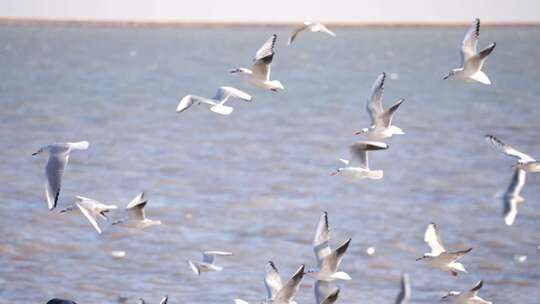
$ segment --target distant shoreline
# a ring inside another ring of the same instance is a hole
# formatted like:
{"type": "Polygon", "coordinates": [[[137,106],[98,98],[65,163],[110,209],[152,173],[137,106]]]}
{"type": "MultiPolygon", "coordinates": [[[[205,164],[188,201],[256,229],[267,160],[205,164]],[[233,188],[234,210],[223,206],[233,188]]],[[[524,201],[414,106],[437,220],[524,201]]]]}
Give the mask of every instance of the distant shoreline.
{"type": "MultiPolygon", "coordinates": [[[[76,26],[94,26],[99,27],[103,26],[110,27],[289,27],[298,25],[302,22],[243,22],[219,21],[163,21],[157,20],[137,21],[115,20],[72,19],[35,18],[17,17],[0,17],[0,25],[27,25],[76,26]]],[[[471,22],[325,22],[326,25],[334,27],[456,27],[467,26],[471,22]]],[[[491,22],[487,21],[482,23],[483,26],[508,27],[533,27],[540,26],[540,22],[491,22]]]]}

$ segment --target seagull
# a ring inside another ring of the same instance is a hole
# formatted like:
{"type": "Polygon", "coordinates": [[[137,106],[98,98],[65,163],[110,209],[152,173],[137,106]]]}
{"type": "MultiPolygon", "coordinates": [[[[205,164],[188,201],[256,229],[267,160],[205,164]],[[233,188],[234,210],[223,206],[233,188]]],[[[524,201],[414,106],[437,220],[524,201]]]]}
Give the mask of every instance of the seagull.
{"type": "Polygon", "coordinates": [[[330,292],[328,292],[328,282],[322,281],[315,281],[314,286],[315,300],[316,298],[316,304],[332,304],[336,302],[339,295],[340,290],[341,289],[337,288],[330,292]]]}
{"type": "Polygon", "coordinates": [[[411,295],[411,291],[410,280],[409,275],[405,273],[406,274],[402,274],[401,282],[400,287],[400,291],[396,299],[395,304],[406,304],[409,302],[411,295]]]}
{"type": "Polygon", "coordinates": [[[378,76],[372,87],[370,96],[366,101],[366,110],[371,120],[371,126],[368,128],[364,128],[360,131],[356,132],[356,136],[362,134],[371,139],[382,139],[391,137],[394,135],[402,135],[404,134],[403,130],[396,126],[392,125],[392,119],[394,114],[402,103],[405,101],[402,98],[384,111],[382,101],[384,89],[384,83],[387,75],[384,72],[378,76]]]}
{"type": "Polygon", "coordinates": [[[46,189],[46,194],[49,210],[53,210],[57,204],[60,192],[61,184],[61,180],[65,169],[68,163],[70,152],[74,150],[87,150],[90,144],[86,141],[79,141],[81,142],[60,143],[52,144],[41,147],[39,150],[32,154],[34,156],[39,154],[47,150],[50,156],[46,165],[45,172],[47,178],[46,189]]]}
{"type": "Polygon", "coordinates": [[[360,179],[364,178],[375,179],[379,179],[383,178],[383,170],[372,170],[369,168],[368,157],[368,151],[388,149],[388,144],[382,142],[368,141],[359,141],[350,146],[350,150],[351,160],[339,159],[347,167],[341,167],[330,174],[333,176],[340,174],[352,179],[360,179]]]}
{"type": "MultiPolygon", "coordinates": [[[[277,269],[272,261],[269,261],[267,265],[267,273],[264,280],[265,286],[267,290],[267,299],[262,302],[268,304],[295,304],[294,299],[299,289],[304,273],[304,265],[301,265],[289,280],[283,285],[277,269]]],[[[249,304],[245,300],[239,299],[235,299],[234,304],[249,304]]]]}
{"type": "Polygon", "coordinates": [[[199,275],[203,272],[219,271],[223,270],[223,267],[218,266],[214,264],[214,260],[215,256],[231,256],[232,254],[231,252],[217,251],[205,251],[202,255],[204,261],[200,262],[189,260],[188,259],[188,263],[190,267],[195,274],[199,275]]]}
{"type": "Polygon", "coordinates": [[[98,234],[102,234],[102,230],[97,222],[97,217],[99,216],[104,220],[108,220],[106,213],[110,212],[113,209],[117,209],[117,205],[109,205],[103,204],[95,200],[88,198],[80,196],[76,196],[76,201],[75,205],[62,210],[59,212],[64,212],[72,210],[76,205],[79,209],[92,225],[96,230],[98,234]]]}
{"type": "Polygon", "coordinates": [[[251,70],[246,68],[237,68],[230,71],[231,74],[239,73],[244,74],[249,82],[260,88],[267,89],[277,92],[284,89],[284,88],[280,81],[276,80],[270,80],[271,64],[275,53],[274,48],[277,39],[277,35],[274,34],[267,40],[257,52],[251,70]]]}
{"type": "Polygon", "coordinates": [[[351,280],[351,277],[346,272],[338,271],[337,270],[348,247],[351,240],[351,238],[348,239],[334,250],[331,250],[329,244],[330,238],[329,231],[328,216],[327,212],[323,212],[320,218],[316,229],[316,233],[313,242],[313,246],[318,268],[315,270],[309,270],[305,273],[316,280],[325,281],[333,281],[337,279],[346,280],[351,280]]]}
{"type": "Polygon", "coordinates": [[[491,304],[492,302],[484,300],[478,296],[478,291],[482,288],[483,284],[483,280],[481,280],[471,289],[467,292],[463,293],[455,291],[451,291],[446,295],[442,297],[442,301],[450,301],[451,303],[462,304],[491,304]]]}
{"type": "Polygon", "coordinates": [[[148,201],[144,197],[144,192],[140,192],[127,206],[126,209],[128,214],[128,218],[119,220],[111,224],[113,225],[124,224],[131,228],[140,229],[144,229],[153,226],[162,224],[160,220],[153,220],[146,218],[144,208],[148,201]]]}
{"type": "Polygon", "coordinates": [[[526,200],[520,195],[520,193],[525,185],[526,177],[526,173],[523,169],[516,168],[515,169],[511,182],[503,196],[503,212],[504,220],[506,225],[510,226],[514,223],[517,213],[517,208],[518,204],[522,203],[526,200]]]}
{"type": "Polygon", "coordinates": [[[293,42],[299,33],[307,29],[311,32],[321,32],[329,34],[329,35],[334,37],[337,35],[336,34],[327,28],[324,24],[320,23],[314,23],[310,21],[305,21],[303,24],[294,29],[294,30],[288,40],[288,46],[292,45],[293,42]]]}
{"type": "Polygon", "coordinates": [[[47,304],[77,304],[76,302],[69,300],[67,300],[55,298],[48,301],[47,304]]]}
{"type": "Polygon", "coordinates": [[[440,234],[435,223],[430,223],[427,228],[425,233],[424,240],[431,249],[431,253],[426,253],[421,257],[415,260],[420,261],[420,260],[427,261],[433,267],[445,271],[449,271],[454,276],[458,276],[458,271],[466,273],[465,267],[460,262],[455,262],[473,249],[471,248],[464,250],[452,252],[447,252],[443,245],[440,234]]]}
{"type": "Polygon", "coordinates": [[[506,144],[496,137],[489,134],[485,136],[486,140],[494,146],[494,147],[508,156],[513,157],[518,159],[518,160],[515,166],[516,167],[530,173],[540,172],[540,161],[535,160],[535,159],[528,155],[519,151],[512,147],[506,144]]]}
{"type": "Polygon", "coordinates": [[[212,98],[208,98],[191,95],[187,95],[182,98],[177,107],[176,112],[182,112],[191,107],[195,103],[203,103],[211,105],[210,110],[216,113],[224,115],[228,115],[232,113],[234,109],[233,107],[225,106],[225,102],[231,97],[234,97],[246,101],[252,101],[252,97],[248,94],[242,91],[235,88],[226,86],[223,86],[218,88],[216,95],[212,98]]]}
{"type": "Polygon", "coordinates": [[[448,75],[443,78],[446,79],[454,79],[463,80],[467,82],[479,82],[490,86],[491,82],[485,73],[481,71],[484,63],[497,44],[494,42],[481,51],[477,53],[477,46],[479,37],[480,25],[480,19],[475,19],[475,20],[466,33],[461,45],[461,67],[451,70],[448,75]]]}

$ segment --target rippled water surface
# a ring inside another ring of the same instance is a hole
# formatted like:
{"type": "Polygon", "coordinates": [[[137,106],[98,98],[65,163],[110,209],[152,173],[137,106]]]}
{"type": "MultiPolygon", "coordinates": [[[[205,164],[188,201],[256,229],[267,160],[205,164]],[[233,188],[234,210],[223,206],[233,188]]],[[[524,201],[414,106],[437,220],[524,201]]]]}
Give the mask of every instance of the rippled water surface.
{"type": "MultiPolygon", "coordinates": [[[[0,192],[2,197],[0,207],[0,303],[44,303],[52,297],[69,297],[80,303],[116,303],[119,295],[134,303],[139,296],[154,304],[166,293],[172,303],[231,303],[235,297],[256,302],[264,297],[263,278],[266,260],[274,260],[285,278],[303,263],[312,268],[315,263],[311,243],[318,218],[323,209],[329,212],[334,246],[351,236],[353,241],[341,266],[354,280],[341,283],[340,303],[392,303],[398,291],[400,272],[409,272],[413,287],[413,303],[437,303],[446,290],[468,290],[478,279],[486,280],[480,295],[496,303],[538,303],[540,291],[540,176],[529,174],[516,224],[507,228],[502,221],[500,197],[512,175],[512,161],[490,149],[482,137],[489,131],[533,156],[540,156],[540,48],[540,27],[483,27],[480,47],[496,40],[497,46],[484,68],[494,84],[490,86],[441,80],[459,61],[458,50],[465,28],[336,28],[337,38],[311,34],[300,35],[293,48],[285,46],[289,28],[211,28],[35,26],[0,25],[0,192]],[[44,156],[30,157],[44,143],[89,140],[90,150],[73,152],[65,175],[59,205],[65,208],[77,194],[124,207],[142,189],[148,194],[147,216],[164,223],[137,234],[103,224],[104,234],[99,237],[80,213],[63,214],[47,211],[43,185],[44,156]],[[350,182],[328,174],[338,166],[337,158],[348,156],[347,146],[358,139],[353,133],[368,123],[363,103],[374,80],[382,70],[399,77],[386,81],[385,104],[406,97],[394,120],[407,134],[389,140],[390,150],[371,154],[371,166],[384,170],[384,180],[350,182]],[[257,48],[274,32],[279,36],[272,77],[281,80],[287,90],[279,93],[259,91],[226,72],[231,68],[249,65],[257,48]],[[475,248],[463,261],[470,273],[455,278],[414,260],[428,249],[422,240],[425,227],[432,220],[438,224],[449,249],[475,248]],[[215,114],[200,105],[180,114],[174,112],[179,98],[188,93],[211,96],[219,85],[233,85],[254,95],[253,103],[230,100],[236,111],[228,117],[215,114]],[[234,257],[217,259],[224,271],[197,277],[188,269],[186,259],[198,259],[201,250],[232,250],[234,257]],[[126,250],[126,259],[116,260],[110,256],[111,250],[126,250]],[[525,263],[515,262],[514,255],[528,255],[525,263]],[[364,251],[374,245],[377,254],[370,257],[364,251]]],[[[297,298],[298,303],[313,303],[312,281],[306,277],[297,298]]]]}

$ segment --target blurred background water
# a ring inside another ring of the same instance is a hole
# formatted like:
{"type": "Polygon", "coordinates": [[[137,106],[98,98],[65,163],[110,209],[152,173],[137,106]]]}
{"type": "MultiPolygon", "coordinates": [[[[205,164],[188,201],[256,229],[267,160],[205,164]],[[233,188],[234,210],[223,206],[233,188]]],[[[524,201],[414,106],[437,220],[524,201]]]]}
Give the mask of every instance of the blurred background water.
{"type": "MultiPolygon", "coordinates": [[[[291,48],[286,46],[289,27],[109,27],[1,25],[0,30],[0,192],[2,196],[0,230],[0,303],[44,303],[52,297],[72,298],[80,303],[115,303],[120,295],[134,303],[139,296],[154,304],[167,293],[171,303],[231,303],[235,297],[255,302],[264,297],[263,277],[267,260],[273,260],[286,278],[302,263],[315,267],[311,243],[321,210],[329,211],[333,247],[351,236],[353,240],[341,266],[354,280],[341,283],[340,303],[392,303],[399,289],[400,272],[409,272],[412,281],[413,303],[437,303],[445,291],[470,289],[478,279],[486,280],[480,295],[496,303],[538,303],[540,292],[540,207],[540,176],[529,174],[515,226],[505,227],[501,215],[502,203],[495,195],[505,190],[511,178],[513,161],[489,148],[482,136],[490,132],[532,156],[540,156],[539,127],[540,27],[483,27],[479,47],[497,41],[497,47],[484,68],[494,84],[490,86],[441,80],[459,61],[459,47],[466,28],[381,27],[335,28],[338,37],[303,33],[291,48]],[[148,194],[147,216],[164,223],[137,234],[103,224],[104,234],[99,237],[80,213],[62,214],[47,211],[43,184],[46,156],[30,157],[31,153],[47,143],[89,140],[90,149],[72,153],[59,200],[60,208],[70,205],[77,194],[124,207],[141,189],[148,194]],[[393,121],[407,133],[389,140],[390,150],[370,154],[372,168],[385,170],[384,180],[351,182],[328,174],[338,166],[338,157],[348,157],[348,145],[359,139],[353,132],[369,124],[363,103],[376,76],[383,71],[396,74],[386,82],[385,105],[406,98],[393,121]],[[249,66],[256,50],[273,32],[279,35],[271,77],[282,81],[286,90],[277,94],[256,89],[226,72],[232,67],[249,66]],[[428,250],[422,239],[428,222],[437,222],[448,249],[475,248],[463,261],[469,272],[456,278],[414,260],[428,250]],[[201,105],[180,114],[174,112],[179,98],[188,93],[211,97],[219,85],[231,85],[253,94],[254,102],[229,101],[236,111],[228,117],[216,115],[201,105]],[[232,250],[234,257],[217,259],[224,271],[196,277],[187,266],[186,259],[198,259],[202,250],[232,250]],[[116,260],[110,256],[111,250],[126,250],[126,259],[116,260]],[[514,255],[528,255],[525,263],[515,262],[514,255]],[[369,246],[377,248],[374,257],[364,253],[369,246]]],[[[304,279],[297,303],[313,303],[312,280],[304,279]]]]}

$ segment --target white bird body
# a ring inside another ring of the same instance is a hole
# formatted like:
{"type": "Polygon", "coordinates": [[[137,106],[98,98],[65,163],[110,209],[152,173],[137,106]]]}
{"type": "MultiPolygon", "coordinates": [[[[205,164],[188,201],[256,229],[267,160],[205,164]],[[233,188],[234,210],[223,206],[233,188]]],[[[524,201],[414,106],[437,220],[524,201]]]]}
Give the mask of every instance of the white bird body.
{"type": "Polygon", "coordinates": [[[41,153],[44,151],[48,151],[49,155],[48,161],[46,165],[45,172],[47,178],[46,185],[46,197],[49,209],[49,210],[53,210],[56,206],[58,202],[63,174],[68,163],[70,152],[74,150],[87,150],[90,144],[86,141],[80,141],[82,142],[57,143],[44,146],[34,153],[32,154],[33,156],[41,153]]]}
{"type": "Polygon", "coordinates": [[[290,46],[296,38],[299,33],[305,30],[309,30],[309,31],[314,33],[316,32],[320,32],[325,33],[333,37],[337,36],[336,35],[333,31],[329,30],[324,24],[320,23],[314,23],[310,21],[305,21],[303,24],[294,29],[291,35],[288,40],[288,45],[290,46]]]}
{"type": "Polygon", "coordinates": [[[232,254],[231,252],[217,251],[206,251],[202,253],[203,261],[201,262],[196,261],[188,260],[188,264],[193,272],[198,275],[204,272],[215,272],[223,270],[223,267],[218,266],[214,264],[214,260],[216,256],[231,256],[232,254]]]}
{"type": "Polygon", "coordinates": [[[330,239],[329,231],[328,216],[327,212],[323,212],[320,218],[316,229],[316,233],[313,242],[313,248],[317,262],[317,268],[313,270],[309,270],[305,273],[310,277],[319,281],[324,281],[328,282],[340,279],[341,280],[351,280],[351,277],[346,272],[338,271],[340,265],[344,255],[347,250],[351,240],[350,238],[343,243],[334,250],[331,250],[329,243],[330,239]]]}
{"type": "Polygon", "coordinates": [[[116,205],[108,205],[104,204],[92,199],[80,196],[76,196],[76,200],[75,205],[60,211],[60,212],[71,211],[76,205],[81,212],[88,220],[99,234],[102,234],[102,230],[97,221],[98,216],[99,217],[104,220],[108,220],[106,213],[114,209],[118,209],[116,205]]]}
{"type": "Polygon", "coordinates": [[[386,79],[386,73],[383,73],[378,76],[372,87],[370,96],[366,100],[365,107],[371,121],[370,127],[364,128],[360,131],[355,133],[358,135],[360,134],[365,135],[370,139],[383,139],[392,137],[394,135],[401,135],[405,134],[402,129],[392,124],[392,120],[395,112],[404,101],[404,99],[401,99],[385,110],[382,103],[385,79],[386,79]]]}
{"type": "MultiPolygon", "coordinates": [[[[301,265],[289,280],[283,284],[278,271],[275,265],[272,261],[269,261],[267,265],[267,272],[264,281],[267,292],[267,298],[260,303],[269,304],[296,304],[294,299],[300,287],[300,284],[304,274],[304,265],[301,265]]],[[[234,299],[235,304],[248,304],[248,302],[241,299],[234,299]]]]}
{"type": "Polygon", "coordinates": [[[278,36],[274,34],[265,42],[257,52],[251,69],[243,68],[237,68],[230,71],[231,75],[238,73],[244,75],[244,76],[248,82],[260,88],[267,89],[277,92],[277,91],[285,89],[279,80],[270,80],[271,68],[271,64],[275,53],[274,48],[278,36]]]}
{"type": "Polygon", "coordinates": [[[461,257],[470,252],[472,248],[460,251],[450,252],[446,251],[442,243],[441,237],[436,225],[434,223],[430,223],[427,228],[424,236],[424,240],[431,249],[431,252],[423,254],[423,257],[417,259],[417,262],[421,260],[429,263],[433,267],[445,271],[449,271],[453,276],[457,276],[459,272],[467,272],[463,264],[456,262],[461,257]]]}
{"type": "Polygon", "coordinates": [[[488,142],[494,147],[498,150],[506,155],[518,159],[515,167],[521,169],[526,172],[531,173],[535,173],[540,172],[540,161],[538,161],[529,155],[519,151],[511,146],[506,144],[496,137],[488,134],[485,137],[488,142]]]}
{"type": "Polygon", "coordinates": [[[207,98],[194,95],[187,95],[182,98],[177,107],[176,112],[182,112],[191,107],[195,103],[204,103],[210,105],[210,110],[216,113],[223,115],[229,115],[233,112],[234,108],[229,106],[224,105],[227,100],[231,97],[246,101],[251,101],[252,97],[248,94],[242,91],[232,87],[223,86],[218,88],[216,95],[212,98],[207,98]]]}
{"type": "Polygon", "coordinates": [[[479,82],[490,86],[491,82],[487,75],[481,70],[487,57],[491,54],[496,45],[496,42],[491,44],[480,52],[477,51],[477,46],[479,37],[480,25],[480,19],[475,19],[475,20],[468,30],[462,42],[461,51],[461,67],[451,70],[448,75],[443,78],[446,79],[451,79],[460,80],[468,82],[479,82]]]}
{"type": "Polygon", "coordinates": [[[122,219],[112,223],[113,225],[122,224],[122,225],[132,229],[141,230],[148,228],[152,226],[161,225],[161,221],[157,220],[153,220],[146,218],[144,208],[148,201],[144,197],[144,192],[140,192],[127,206],[126,209],[128,214],[128,218],[122,219]]]}
{"type": "Polygon", "coordinates": [[[442,301],[448,301],[455,304],[492,304],[492,302],[485,300],[478,296],[479,291],[483,285],[483,281],[479,281],[473,288],[466,292],[462,292],[452,291],[446,295],[442,297],[442,301]]]}
{"type": "Polygon", "coordinates": [[[371,141],[360,141],[350,146],[351,161],[341,159],[339,160],[347,166],[343,167],[340,167],[330,175],[342,175],[347,178],[352,179],[362,179],[366,178],[371,179],[379,179],[383,178],[383,170],[373,170],[369,168],[368,155],[368,151],[388,149],[388,145],[386,143],[371,141]]]}

